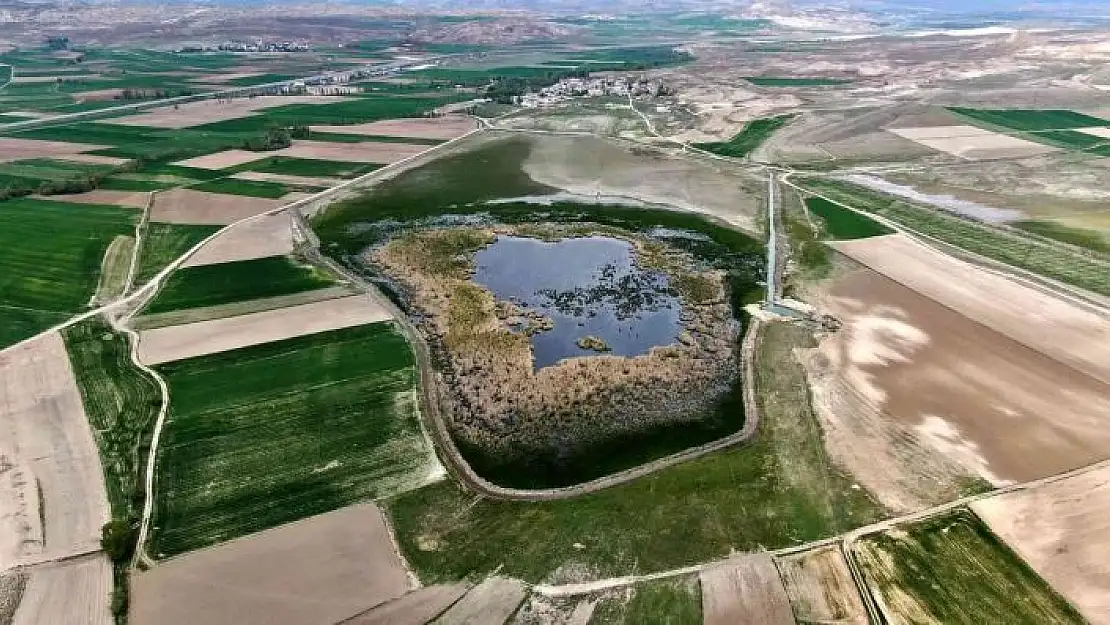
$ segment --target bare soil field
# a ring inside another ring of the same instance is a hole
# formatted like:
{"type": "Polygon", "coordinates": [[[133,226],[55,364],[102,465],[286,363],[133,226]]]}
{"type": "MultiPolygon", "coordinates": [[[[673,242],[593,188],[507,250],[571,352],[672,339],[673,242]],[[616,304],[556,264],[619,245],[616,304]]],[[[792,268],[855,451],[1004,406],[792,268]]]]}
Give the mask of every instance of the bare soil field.
{"type": "Polygon", "coordinates": [[[138,356],[145,364],[153,365],[326,331],[389,320],[391,316],[367,296],[357,295],[286,308],[198,322],[186,325],[163,327],[139,332],[138,356]]]}
{"type": "Polygon", "coordinates": [[[342,622],[342,625],[425,625],[446,611],[470,589],[470,585],[465,583],[448,585],[439,585],[421,588],[342,622]]]}
{"type": "Polygon", "coordinates": [[[834,622],[846,625],[869,625],[868,617],[839,546],[830,546],[778,559],[779,569],[797,621],[803,625],[834,622]]]}
{"type": "Polygon", "coordinates": [[[42,196],[34,196],[42,199],[63,201],[68,203],[117,205],[144,210],[151,198],[151,193],[147,192],[121,191],[98,189],[87,192],[46,197],[42,196]]]}
{"type": "Polygon", "coordinates": [[[284,212],[276,215],[267,215],[227,230],[205,245],[183,263],[182,267],[200,266],[253,259],[287,254],[293,251],[293,226],[290,216],[284,212]]]}
{"type": "Polygon", "coordinates": [[[289,95],[287,96],[258,96],[246,98],[239,98],[229,101],[206,100],[152,109],[133,115],[105,120],[106,123],[164,128],[183,128],[248,116],[254,112],[268,108],[293,104],[326,104],[337,103],[349,100],[349,98],[326,96],[289,95]]]}
{"type": "Polygon", "coordinates": [[[141,316],[132,320],[131,327],[138,331],[156,328],[189,324],[215,319],[219,319],[247,314],[292,307],[355,295],[359,292],[352,287],[344,285],[267,298],[237,302],[208,307],[186,309],[141,316]]]}
{"type": "Polygon", "coordinates": [[[58,160],[68,161],[82,163],[110,165],[122,165],[131,162],[131,159],[118,157],[79,153],[80,154],[69,154],[58,157],[58,160]]]}
{"type": "Polygon", "coordinates": [[[702,572],[700,576],[702,595],[702,609],[705,625],[791,625],[795,623],[789,600],[771,556],[764,554],[735,557],[727,563],[702,572]]]}
{"type": "Polygon", "coordinates": [[[30,563],[98,550],[102,525],[110,518],[98,448],[92,436],[63,339],[55,332],[0,355],[0,571],[20,563],[30,563]]]}
{"type": "Polygon", "coordinates": [[[6,137],[0,137],[0,163],[39,158],[56,158],[104,149],[110,146],[68,143],[57,141],[52,141],[6,137]]]}
{"type": "Polygon", "coordinates": [[[972,510],[1012,549],[1057,591],[1066,598],[1094,625],[1110,624],[1110,466],[1025,490],[1006,494],[972,503],[972,510]]]}
{"type": "Polygon", "coordinates": [[[978,479],[997,485],[1040,478],[1103,459],[1110,454],[1110,434],[1106,425],[1110,411],[1110,387],[869,269],[856,267],[830,282],[815,303],[842,323],[841,330],[826,336],[806,360],[816,409],[821,419],[830,454],[881,502],[894,511],[906,512],[956,498],[978,479]]]}
{"type": "Polygon", "coordinates": [[[219,170],[265,159],[270,157],[269,153],[234,149],[224,151],[174,162],[173,165],[211,170],[219,170]]]}
{"type": "Polygon", "coordinates": [[[359,143],[334,143],[296,139],[290,147],[267,153],[271,156],[282,156],[300,158],[376,164],[389,164],[428,150],[430,146],[409,144],[365,142],[359,143]]]}
{"type": "Polygon", "coordinates": [[[503,625],[513,614],[525,599],[527,591],[523,583],[514,579],[493,576],[488,578],[471,590],[441,616],[434,621],[435,625],[503,625]]]}
{"type": "Polygon", "coordinates": [[[301,176],[285,174],[278,174],[263,172],[243,172],[232,175],[232,178],[244,180],[261,181],[282,183],[292,185],[299,185],[323,187],[331,187],[344,182],[344,180],[335,178],[301,176]]]}
{"type": "Polygon", "coordinates": [[[1092,128],[1077,128],[1076,131],[1093,136],[1110,139],[1110,127],[1094,127],[1092,128]]]}
{"type": "Polygon", "coordinates": [[[1100,381],[1110,384],[1110,315],[1103,315],[943,254],[902,235],[889,236],[833,244],[837,250],[858,262],[1014,340],[1100,381]]]}
{"type": "Polygon", "coordinates": [[[1027,140],[969,126],[944,126],[920,128],[892,128],[888,131],[939,151],[961,158],[971,160],[1024,157],[1040,155],[1058,151],[1057,148],[1027,140]]]}
{"type": "Polygon", "coordinates": [[[42,564],[30,569],[21,602],[14,615],[12,625],[71,625],[77,623],[88,625],[109,625],[114,622],[111,612],[112,576],[112,566],[105,554],[95,554],[61,562],[42,564]]]}
{"type": "Polygon", "coordinates": [[[294,201],[294,194],[290,194],[281,199],[271,199],[203,192],[182,188],[177,188],[156,194],[150,217],[152,222],[167,223],[213,225],[227,225],[249,217],[268,212],[294,201]]]}
{"type": "Polygon", "coordinates": [[[313,132],[328,132],[374,136],[404,137],[449,140],[462,135],[476,128],[476,121],[464,116],[442,116],[444,117],[386,120],[363,124],[336,126],[324,125],[310,127],[313,132]]]}
{"type": "Polygon", "coordinates": [[[395,551],[383,515],[376,505],[366,504],[335,511],[162,562],[151,570],[133,575],[131,622],[137,625],[221,625],[331,625],[406,594],[410,584],[403,562],[395,551]]]}
{"type": "Polygon", "coordinates": [[[523,167],[525,172],[537,182],[591,198],[599,196],[625,198],[651,204],[667,205],[695,212],[709,214],[750,233],[760,232],[759,220],[766,183],[762,174],[757,178],[736,173],[718,163],[670,156],[660,152],[631,148],[591,137],[546,136],[534,138],[532,150],[523,167]]]}

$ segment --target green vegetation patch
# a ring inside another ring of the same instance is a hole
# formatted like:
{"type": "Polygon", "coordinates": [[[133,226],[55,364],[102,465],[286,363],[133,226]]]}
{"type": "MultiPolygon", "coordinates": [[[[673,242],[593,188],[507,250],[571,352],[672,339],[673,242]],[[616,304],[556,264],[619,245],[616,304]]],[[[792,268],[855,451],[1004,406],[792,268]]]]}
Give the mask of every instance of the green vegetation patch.
{"type": "Polygon", "coordinates": [[[95,188],[101,179],[118,168],[111,165],[82,163],[60,160],[40,158],[0,163],[0,195],[21,195],[36,192],[46,194],[87,191],[95,188]]]}
{"type": "Polygon", "coordinates": [[[220,226],[149,223],[143,237],[135,279],[135,284],[140,285],[145,283],[186,252],[202,241],[220,230],[220,226]]]}
{"type": "Polygon", "coordinates": [[[273,199],[280,199],[289,193],[290,189],[280,183],[265,181],[242,180],[231,178],[225,178],[204,182],[194,185],[190,188],[197,191],[273,199]]]}
{"type": "Polygon", "coordinates": [[[785,125],[795,117],[792,113],[768,118],[761,118],[748,122],[743,131],[727,142],[694,143],[694,147],[722,156],[740,158],[747,156],[765,142],[772,134],[785,125]]]}
{"type": "Polygon", "coordinates": [[[1045,237],[1105,254],[1110,254],[1110,238],[1097,231],[1069,226],[1052,221],[1034,220],[1024,220],[1010,223],[1011,226],[1045,237]]]}
{"type": "Polygon", "coordinates": [[[1079,128],[1110,126],[1110,121],[1067,110],[1039,109],[980,109],[957,107],[949,107],[950,111],[979,122],[994,126],[1023,131],[1060,130],[1079,128]]]}
{"type": "Polygon", "coordinates": [[[1043,143],[1067,149],[1087,150],[1107,145],[1110,141],[1104,138],[1073,130],[1052,130],[1027,133],[1027,137],[1043,143]]]}
{"type": "Polygon", "coordinates": [[[892,196],[850,183],[814,177],[792,179],[800,187],[856,209],[882,216],[909,229],[935,238],[950,245],[1081,288],[1105,295],[1110,295],[1110,264],[1105,260],[1028,236],[1017,230],[1001,228],[961,218],[952,214],[922,207],[892,196]]]}
{"type": "Polygon", "coordinates": [[[434,97],[413,96],[409,97],[369,96],[356,97],[348,100],[330,104],[292,104],[269,108],[247,117],[216,122],[194,127],[193,130],[233,133],[257,132],[275,125],[285,127],[316,125],[349,125],[396,118],[422,117],[434,109],[449,103],[473,97],[452,93],[444,96],[434,97]]]}
{"type": "Polygon", "coordinates": [[[803,328],[771,324],[760,342],[758,392],[763,410],[760,435],[749,443],[668,468],[636,481],[572,499],[531,503],[479,499],[448,481],[407,493],[390,501],[389,508],[404,554],[426,583],[481,576],[502,566],[502,573],[537,583],[562,565],[585,563],[599,576],[661,571],[721,557],[732,552],[794,545],[832,535],[872,522],[882,514],[875,504],[838,470],[825,451],[820,427],[810,407],[804,371],[793,355],[795,348],[812,347],[812,338],[803,328]]]}
{"type": "Polygon", "coordinates": [[[382,165],[286,157],[273,157],[263,160],[248,164],[250,171],[278,174],[317,177],[353,178],[380,169],[382,165]]]}
{"type": "Polygon", "coordinates": [[[892,229],[866,216],[819,197],[810,197],[805,199],[806,208],[823,221],[825,231],[829,237],[838,240],[860,239],[894,233],[892,229]]]}
{"type": "Polygon", "coordinates": [[[744,80],[756,86],[769,87],[805,87],[838,86],[852,83],[852,81],[847,79],[815,77],[780,77],[755,76],[751,77],[744,77],[744,80]]]}
{"type": "Polygon", "coordinates": [[[987,622],[1053,624],[1086,622],[1076,611],[969,511],[962,509],[894,531],[868,536],[854,546],[854,554],[872,591],[882,595],[887,611],[898,620],[974,625],[987,622]]]}
{"type": "Polygon", "coordinates": [[[297,293],[335,285],[334,279],[312,266],[298,263],[286,256],[274,256],[265,258],[180,269],[172,274],[156,297],[144,311],[149,314],[192,308],[198,308],[254,299],[297,293]]]}
{"type": "Polygon", "coordinates": [[[172,409],[159,453],[159,476],[152,553],[159,557],[174,555],[415,486],[427,477],[429,454],[416,417],[413,354],[393,324],[381,323],[306,336],[159,366],[171,389],[172,409]]]}
{"type": "Polygon", "coordinates": [[[666,580],[639,584],[614,596],[607,597],[598,603],[588,625],[699,625],[703,623],[700,587],[696,578],[666,580]]]}

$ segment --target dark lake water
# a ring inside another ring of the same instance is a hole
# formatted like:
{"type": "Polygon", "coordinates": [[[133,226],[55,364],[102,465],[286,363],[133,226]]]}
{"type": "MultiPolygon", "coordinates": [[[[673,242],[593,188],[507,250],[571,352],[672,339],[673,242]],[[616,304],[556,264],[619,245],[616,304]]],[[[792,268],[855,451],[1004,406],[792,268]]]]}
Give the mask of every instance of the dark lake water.
{"type": "Polygon", "coordinates": [[[671,291],[665,274],[642,270],[634,265],[633,246],[622,240],[599,236],[567,239],[551,242],[528,238],[500,236],[496,241],[476,254],[474,281],[491,290],[499,300],[507,300],[550,317],[554,322],[554,329],[531,336],[537,369],[555,364],[563,358],[596,355],[593,351],[580,348],[576,343],[581,338],[592,335],[604,339],[614,355],[634,356],[646,353],[654,346],[672,344],[681,331],[681,302],[671,291]]]}

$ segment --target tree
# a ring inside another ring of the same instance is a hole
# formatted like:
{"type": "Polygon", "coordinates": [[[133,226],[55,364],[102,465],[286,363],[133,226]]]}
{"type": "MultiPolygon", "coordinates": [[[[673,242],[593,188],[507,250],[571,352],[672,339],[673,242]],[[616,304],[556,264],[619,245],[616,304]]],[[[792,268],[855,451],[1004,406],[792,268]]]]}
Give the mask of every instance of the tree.
{"type": "Polygon", "coordinates": [[[122,563],[128,561],[134,553],[136,546],[138,535],[137,529],[126,519],[113,519],[103,526],[102,531],[101,546],[114,563],[122,563]]]}

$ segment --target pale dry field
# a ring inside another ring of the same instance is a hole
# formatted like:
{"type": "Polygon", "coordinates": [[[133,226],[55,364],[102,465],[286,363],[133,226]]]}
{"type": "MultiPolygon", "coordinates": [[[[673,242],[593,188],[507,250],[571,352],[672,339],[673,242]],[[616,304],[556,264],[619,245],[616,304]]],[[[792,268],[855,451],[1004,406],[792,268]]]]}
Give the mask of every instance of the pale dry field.
{"type": "Polygon", "coordinates": [[[156,194],[150,217],[151,222],[166,223],[212,225],[228,225],[247,218],[274,210],[295,200],[290,196],[302,197],[296,194],[290,194],[281,199],[271,199],[205,192],[182,188],[177,188],[156,194]]]}
{"type": "Polygon", "coordinates": [[[104,554],[99,553],[61,562],[43,564],[30,568],[21,601],[14,615],[12,625],[111,625],[114,621],[111,612],[112,574],[111,563],[104,554]]]}
{"type": "Polygon", "coordinates": [[[432,146],[411,144],[366,142],[358,143],[335,143],[306,140],[294,140],[293,146],[267,153],[272,156],[282,156],[309,159],[315,159],[372,164],[389,164],[415,155],[428,150],[432,146]]]}
{"type": "Polygon", "coordinates": [[[1110,387],[865,267],[856,267],[828,283],[814,304],[843,323],[842,329],[826,337],[804,358],[830,454],[882,503],[898,513],[916,510],[959,497],[971,476],[997,485],[1037,479],[1110,457],[1110,387]]]}
{"type": "Polygon", "coordinates": [[[274,215],[266,215],[226,230],[217,237],[206,244],[184,262],[182,267],[191,267],[247,260],[287,254],[294,248],[292,219],[285,212],[274,215]]]}
{"type": "Polygon", "coordinates": [[[139,625],[331,625],[404,595],[409,589],[409,579],[403,562],[395,550],[384,517],[375,504],[366,504],[338,510],[161,562],[151,570],[133,575],[130,622],[139,625]]]}
{"type": "Polygon", "coordinates": [[[736,557],[723,564],[704,571],[700,574],[703,621],[704,625],[794,625],[794,620],[788,597],[773,560],[766,553],[736,557]]]}
{"type": "Polygon", "coordinates": [[[828,623],[840,623],[844,625],[868,625],[869,620],[848,567],[838,546],[829,546],[814,550],[780,558],[778,562],[784,584],[798,622],[805,624],[828,623]]]}
{"type": "Polygon", "coordinates": [[[445,116],[433,118],[422,118],[387,120],[355,125],[329,125],[313,126],[309,129],[315,132],[327,132],[373,136],[407,137],[450,140],[475,129],[477,125],[475,121],[464,116],[445,116]]]}
{"type": "Polygon", "coordinates": [[[854,241],[835,243],[834,247],[854,260],[1014,340],[1096,379],[1110,384],[1110,313],[1101,314],[938,252],[903,235],[889,235],[854,241]]]}
{"type": "Polygon", "coordinates": [[[10,162],[27,159],[46,158],[57,158],[104,149],[110,146],[69,143],[57,141],[52,141],[6,137],[0,137],[0,163],[10,162]]]}
{"type": "Polygon", "coordinates": [[[1077,128],[1076,131],[1093,136],[1097,137],[1110,139],[1110,127],[1094,127],[1092,128],[1077,128]]]}
{"type": "Polygon", "coordinates": [[[292,185],[301,185],[323,187],[331,187],[344,182],[344,180],[335,178],[302,176],[285,174],[279,174],[263,172],[248,172],[235,173],[232,177],[236,179],[256,181],[274,182],[292,185]]]}
{"type": "Polygon", "coordinates": [[[144,209],[150,201],[151,192],[118,191],[112,190],[98,189],[87,192],[54,196],[34,196],[40,199],[63,201],[68,203],[114,205],[140,209],[144,209]]]}
{"type": "Polygon", "coordinates": [[[173,165],[211,170],[218,170],[266,159],[272,156],[267,152],[258,152],[236,149],[195,157],[172,163],[173,165]]]}
{"type": "Polygon", "coordinates": [[[491,576],[472,589],[461,599],[433,622],[437,625],[503,625],[523,602],[527,594],[527,590],[521,581],[509,578],[491,576]]]}
{"type": "Polygon", "coordinates": [[[249,116],[254,112],[263,109],[291,104],[329,104],[347,101],[349,98],[326,96],[289,95],[285,96],[260,96],[249,98],[237,98],[231,101],[206,100],[156,108],[132,115],[104,120],[105,123],[175,129],[217,122],[249,116]]]}
{"type": "Polygon", "coordinates": [[[971,160],[1035,156],[1059,151],[1056,148],[1031,141],[970,126],[963,125],[913,128],[887,128],[888,131],[936,150],[964,159],[971,160]]]}
{"type": "Polygon", "coordinates": [[[1066,598],[1094,625],[1110,624],[1110,467],[1104,467],[1093,471],[1029,489],[988,498],[971,504],[973,511],[1027,563],[1057,591],[1066,598]]]}
{"type": "Polygon", "coordinates": [[[462,597],[471,587],[464,582],[450,585],[439,585],[421,588],[345,621],[341,625],[424,625],[443,613],[462,597]]]}
{"type": "Polygon", "coordinates": [[[215,319],[239,316],[246,314],[292,307],[350,296],[358,294],[358,290],[348,285],[340,285],[326,288],[292,294],[231,303],[208,307],[170,311],[134,318],[130,324],[132,328],[138,331],[156,328],[189,324],[215,319]]]}
{"type": "Polygon", "coordinates": [[[93,298],[93,303],[102,304],[112,301],[122,295],[125,289],[136,242],[134,237],[120,235],[115,237],[106,251],[101,264],[101,272],[96,293],[93,298]]]}
{"type": "Polygon", "coordinates": [[[669,206],[716,217],[749,233],[760,232],[759,222],[766,185],[765,177],[755,180],[739,175],[716,163],[670,156],[656,152],[634,152],[629,148],[592,137],[545,136],[532,138],[532,150],[522,168],[534,181],[586,197],[622,198],[652,204],[669,206]]]}
{"type": "Polygon", "coordinates": [[[131,162],[131,159],[126,158],[89,154],[80,153],[76,154],[69,154],[59,157],[58,160],[68,161],[81,163],[111,165],[122,165],[131,162]]]}
{"type": "Polygon", "coordinates": [[[298,306],[188,324],[145,330],[139,333],[138,356],[144,364],[153,365],[316,333],[389,320],[392,316],[367,296],[357,295],[298,306]]]}
{"type": "Polygon", "coordinates": [[[0,355],[0,571],[21,563],[33,563],[98,550],[101,528],[110,516],[98,449],[91,433],[64,343],[56,331],[0,355]]]}

